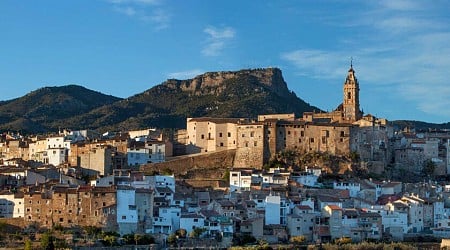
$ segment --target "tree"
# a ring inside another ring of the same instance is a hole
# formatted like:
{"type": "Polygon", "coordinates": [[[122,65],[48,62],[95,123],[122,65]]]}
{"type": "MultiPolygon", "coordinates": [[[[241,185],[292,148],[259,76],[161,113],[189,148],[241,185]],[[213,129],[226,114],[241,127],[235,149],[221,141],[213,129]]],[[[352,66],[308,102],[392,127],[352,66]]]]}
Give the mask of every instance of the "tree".
{"type": "Polygon", "coordinates": [[[125,244],[130,245],[128,244],[133,244],[134,242],[134,234],[126,234],[122,237],[123,239],[125,244]]]}
{"type": "Polygon", "coordinates": [[[108,232],[102,232],[102,239],[104,243],[108,246],[112,246],[116,245],[117,240],[120,235],[116,232],[112,231],[108,232]]]}
{"type": "Polygon", "coordinates": [[[352,239],[349,237],[342,237],[337,239],[336,238],[335,243],[340,245],[344,244],[348,244],[352,243],[352,239]]]}
{"type": "Polygon", "coordinates": [[[26,239],[25,242],[24,246],[24,250],[30,250],[34,249],[32,247],[32,243],[30,239],[26,239]]]}
{"type": "Polygon", "coordinates": [[[206,231],[206,228],[205,228],[198,227],[194,228],[193,232],[192,230],[189,236],[192,238],[199,238],[203,233],[204,232],[206,231]]]}
{"type": "Polygon", "coordinates": [[[230,170],[228,169],[226,169],[224,174],[223,176],[223,180],[227,183],[229,183],[230,179],[230,170]]]}
{"type": "Polygon", "coordinates": [[[143,237],[141,236],[143,235],[138,234],[134,234],[134,237],[135,245],[139,245],[138,244],[143,237]]]}
{"type": "Polygon", "coordinates": [[[181,228],[177,230],[175,234],[181,238],[186,238],[187,234],[187,233],[186,229],[181,228]]]}
{"type": "Polygon", "coordinates": [[[425,161],[423,167],[422,171],[423,173],[424,174],[428,176],[433,175],[436,167],[436,164],[430,159],[429,159],[425,161]]]}
{"type": "Polygon", "coordinates": [[[296,245],[300,245],[304,243],[306,239],[305,236],[301,235],[299,236],[292,236],[289,241],[293,244],[296,245]]]}
{"type": "Polygon", "coordinates": [[[54,242],[54,238],[51,232],[48,231],[42,235],[41,240],[41,245],[42,249],[49,250],[54,250],[55,248],[54,242]]]}
{"type": "Polygon", "coordinates": [[[351,153],[350,151],[349,157],[353,163],[356,163],[360,161],[360,156],[356,151],[352,151],[351,153]]]}
{"type": "Polygon", "coordinates": [[[116,244],[117,238],[116,236],[112,235],[106,235],[103,239],[103,240],[107,246],[114,246],[116,244]]]}
{"type": "Polygon", "coordinates": [[[176,235],[172,233],[172,234],[169,235],[167,239],[167,243],[174,246],[174,244],[175,246],[177,242],[177,238],[176,235]]]}

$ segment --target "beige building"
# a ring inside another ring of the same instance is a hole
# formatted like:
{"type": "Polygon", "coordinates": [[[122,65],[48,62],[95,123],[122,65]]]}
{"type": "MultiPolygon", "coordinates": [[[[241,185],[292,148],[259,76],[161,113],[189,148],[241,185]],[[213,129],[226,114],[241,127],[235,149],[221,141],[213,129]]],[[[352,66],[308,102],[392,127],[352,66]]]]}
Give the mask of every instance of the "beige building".
{"type": "Polygon", "coordinates": [[[84,186],[80,187],[54,186],[50,189],[32,186],[26,193],[24,198],[25,208],[25,221],[28,223],[36,223],[43,228],[51,228],[56,225],[60,225],[64,227],[77,226],[96,226],[113,231],[117,226],[115,217],[116,209],[116,190],[112,187],[98,187],[84,186]]]}
{"type": "Polygon", "coordinates": [[[98,173],[101,176],[105,176],[112,173],[112,147],[108,145],[98,145],[98,146],[90,149],[90,150],[79,155],[80,163],[80,167],[87,170],[91,170],[98,173]]]}
{"type": "Polygon", "coordinates": [[[34,137],[36,138],[32,138],[32,142],[29,143],[29,159],[34,161],[41,162],[45,163],[45,161],[47,154],[47,140],[48,139],[44,138],[34,137]]]}
{"type": "Polygon", "coordinates": [[[239,122],[247,120],[242,118],[210,118],[206,117],[204,118],[187,118],[187,138],[186,142],[187,144],[186,153],[190,154],[197,153],[213,152],[223,150],[236,149],[237,145],[236,138],[237,132],[236,127],[239,122]]]}
{"type": "Polygon", "coordinates": [[[21,158],[22,160],[27,161],[29,156],[29,151],[28,142],[24,140],[20,139],[16,139],[18,140],[11,140],[7,142],[6,157],[4,158],[9,159],[21,158]]]}

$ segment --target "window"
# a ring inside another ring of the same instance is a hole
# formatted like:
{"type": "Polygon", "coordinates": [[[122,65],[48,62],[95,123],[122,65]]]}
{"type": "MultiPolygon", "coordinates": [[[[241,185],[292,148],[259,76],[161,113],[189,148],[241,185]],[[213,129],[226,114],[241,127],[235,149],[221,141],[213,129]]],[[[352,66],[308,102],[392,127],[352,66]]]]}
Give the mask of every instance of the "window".
{"type": "Polygon", "coordinates": [[[256,148],[257,144],[257,141],[254,141],[254,145],[256,148]]]}
{"type": "Polygon", "coordinates": [[[124,216],[123,214],[122,219],[125,220],[126,218],[125,214],[124,216]]]}
{"type": "Polygon", "coordinates": [[[228,137],[231,137],[231,133],[229,131],[228,133],[228,137]]]}
{"type": "Polygon", "coordinates": [[[314,143],[314,138],[310,138],[310,142],[313,143],[314,143]]]}
{"type": "Polygon", "coordinates": [[[222,137],[222,133],[220,131],[219,136],[220,137],[222,137]]]}
{"type": "Polygon", "coordinates": [[[221,142],[220,145],[222,148],[224,146],[223,142],[221,142]]]}
{"type": "Polygon", "coordinates": [[[254,133],[253,131],[250,133],[250,137],[254,137],[254,133]]]}
{"type": "Polygon", "coordinates": [[[204,134],[202,134],[201,137],[201,139],[204,139],[204,134]]]}
{"type": "Polygon", "coordinates": [[[192,221],[197,222],[198,222],[198,219],[195,219],[192,221]]]}

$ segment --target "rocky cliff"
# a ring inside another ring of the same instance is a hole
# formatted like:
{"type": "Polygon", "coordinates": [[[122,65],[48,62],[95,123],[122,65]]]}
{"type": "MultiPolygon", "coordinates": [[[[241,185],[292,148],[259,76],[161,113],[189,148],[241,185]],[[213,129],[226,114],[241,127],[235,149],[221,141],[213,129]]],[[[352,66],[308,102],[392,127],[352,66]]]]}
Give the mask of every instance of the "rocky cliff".
{"type": "MultiPolygon", "coordinates": [[[[289,90],[283,78],[281,70],[277,68],[267,68],[263,69],[248,69],[236,71],[209,72],[187,80],[170,79],[143,92],[122,100],[112,98],[106,99],[101,96],[87,95],[83,88],[59,87],[57,96],[51,91],[40,91],[40,100],[28,97],[36,95],[29,95],[18,99],[24,109],[19,112],[28,114],[37,107],[34,103],[45,103],[41,100],[60,100],[56,102],[45,102],[46,112],[40,115],[36,111],[32,113],[35,118],[24,117],[25,120],[11,120],[6,113],[0,113],[0,128],[30,132],[39,132],[61,128],[82,129],[96,129],[100,131],[138,129],[147,127],[182,128],[186,127],[186,118],[206,116],[217,117],[243,117],[256,118],[258,114],[293,113],[300,117],[305,111],[320,110],[306,103],[289,90]],[[77,99],[86,96],[93,97],[80,101],[71,99],[62,101],[61,96],[73,95],[78,92],[77,99]],[[84,105],[87,100],[96,101],[92,106],[84,105]]],[[[10,102],[2,102],[0,107],[10,107],[10,102]]]]}
{"type": "Polygon", "coordinates": [[[179,89],[186,92],[190,92],[195,95],[213,94],[218,95],[226,89],[226,84],[227,80],[243,77],[251,77],[262,84],[275,94],[282,96],[286,96],[289,92],[287,85],[282,76],[281,70],[277,68],[268,68],[264,69],[249,69],[237,71],[231,71],[209,72],[195,77],[195,78],[187,80],[181,80],[171,79],[165,82],[168,88],[179,89]]]}

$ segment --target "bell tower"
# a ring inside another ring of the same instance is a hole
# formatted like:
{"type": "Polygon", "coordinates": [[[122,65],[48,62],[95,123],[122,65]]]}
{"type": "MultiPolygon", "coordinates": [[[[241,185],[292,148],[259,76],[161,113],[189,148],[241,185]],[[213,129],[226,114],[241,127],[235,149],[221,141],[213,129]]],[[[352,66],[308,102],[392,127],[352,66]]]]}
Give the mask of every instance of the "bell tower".
{"type": "Polygon", "coordinates": [[[343,90],[344,97],[343,100],[343,113],[342,113],[344,121],[353,122],[357,121],[361,119],[362,113],[360,110],[359,97],[359,84],[357,79],[355,75],[355,72],[352,66],[352,60],[351,62],[351,66],[349,70],[348,69],[348,74],[344,83],[343,90]]]}

